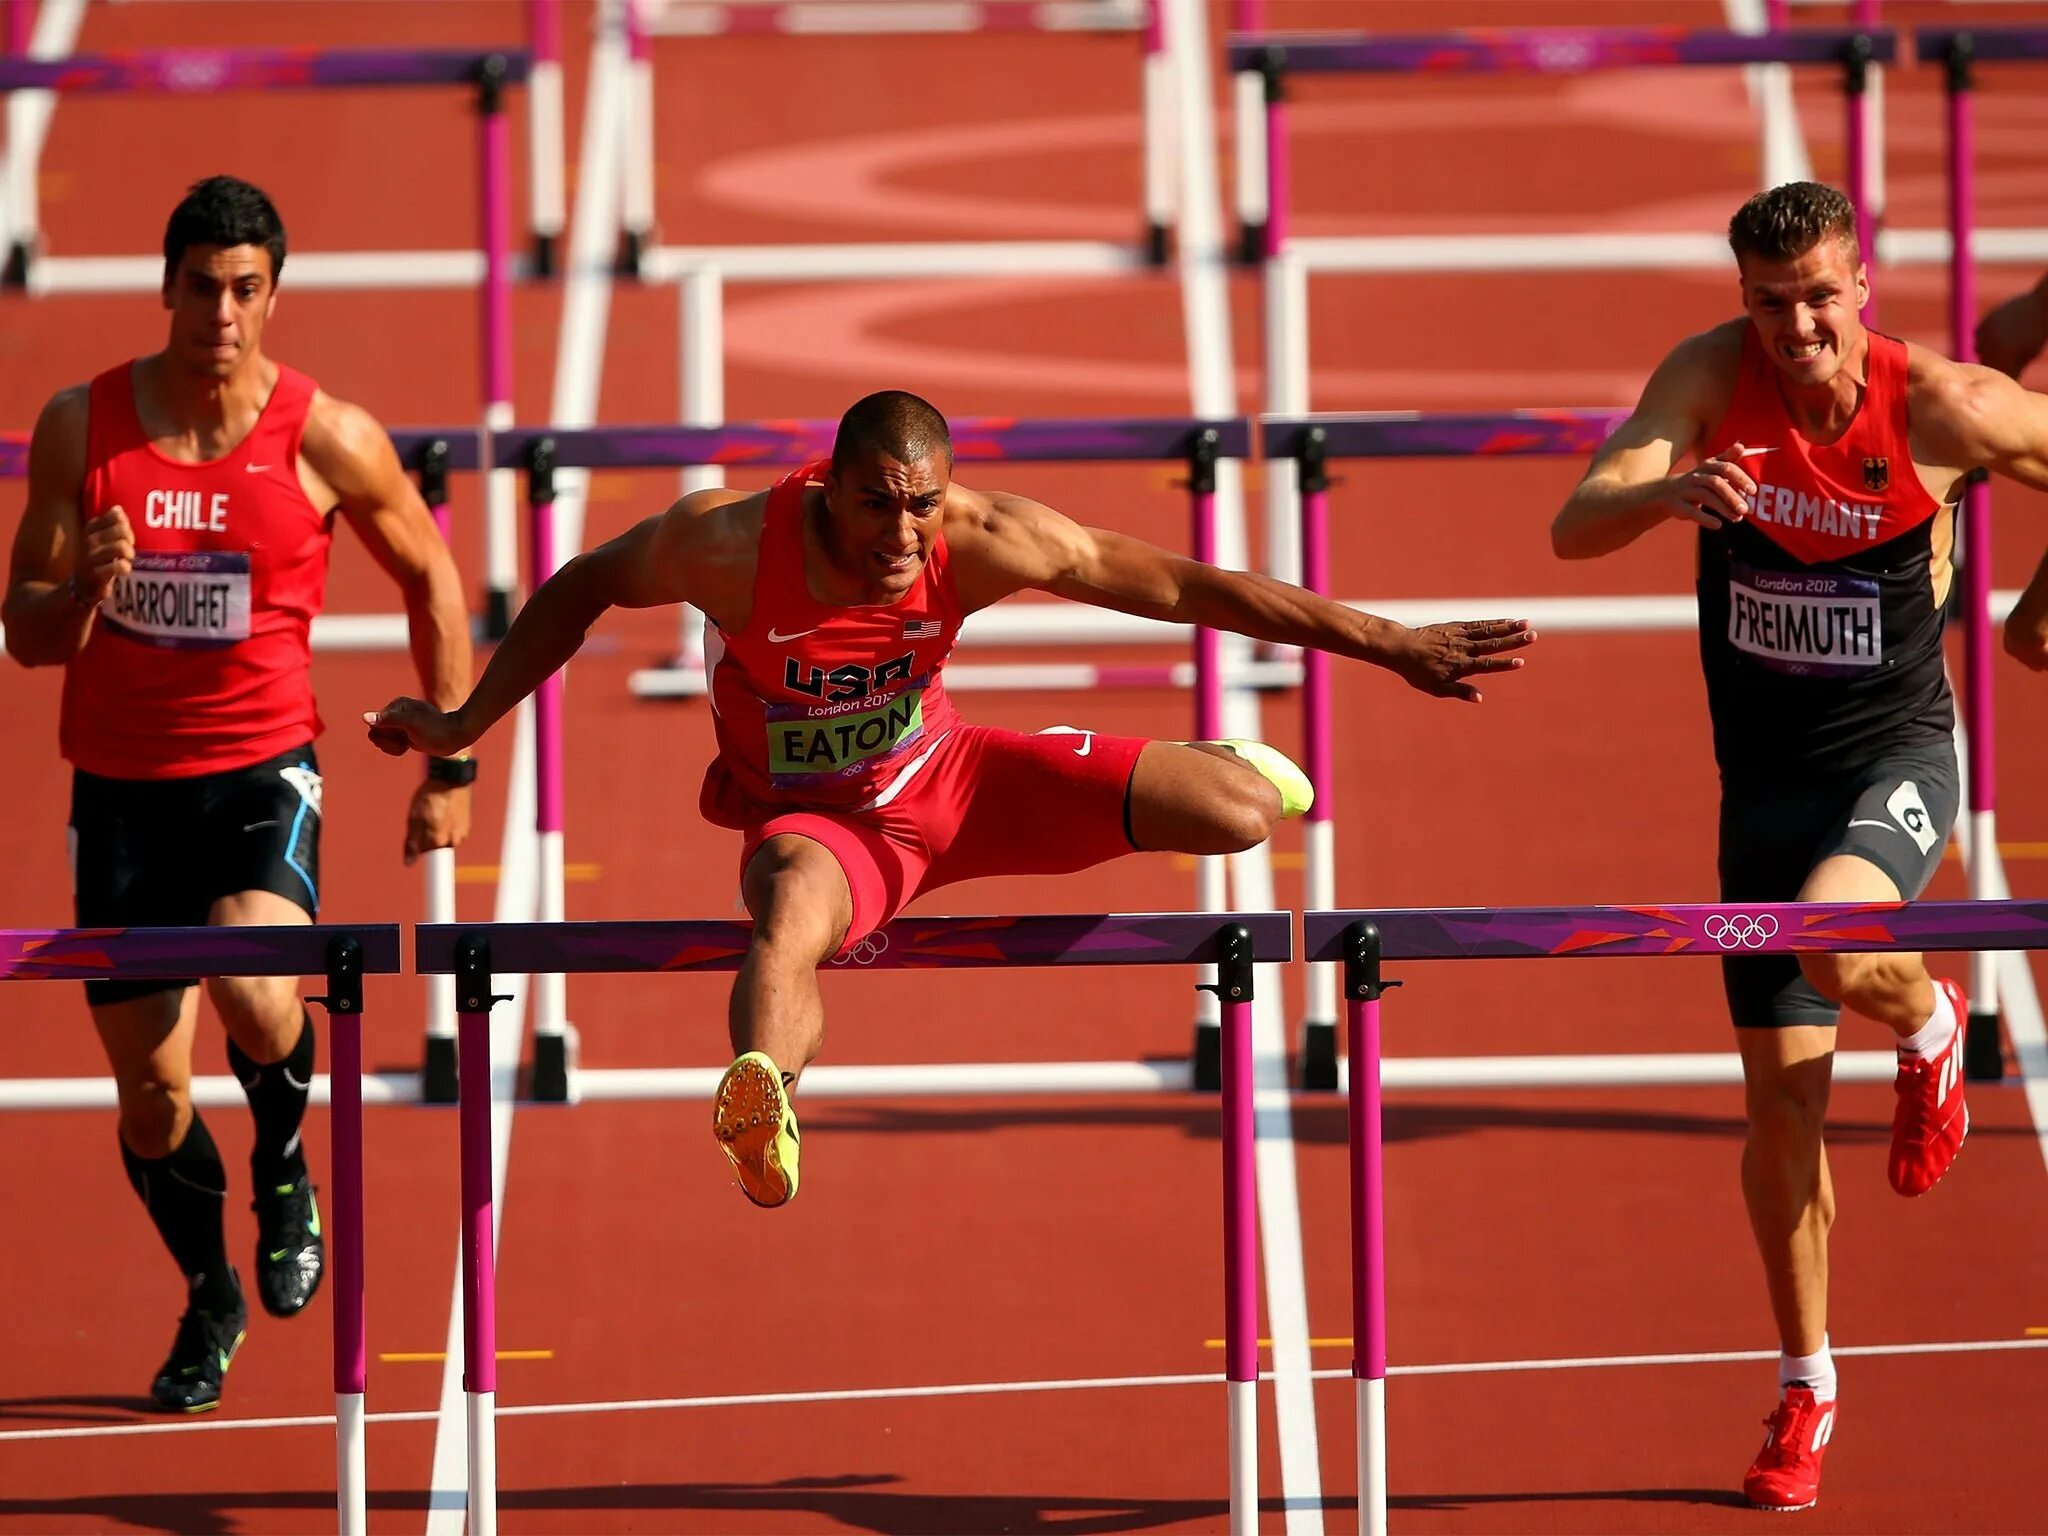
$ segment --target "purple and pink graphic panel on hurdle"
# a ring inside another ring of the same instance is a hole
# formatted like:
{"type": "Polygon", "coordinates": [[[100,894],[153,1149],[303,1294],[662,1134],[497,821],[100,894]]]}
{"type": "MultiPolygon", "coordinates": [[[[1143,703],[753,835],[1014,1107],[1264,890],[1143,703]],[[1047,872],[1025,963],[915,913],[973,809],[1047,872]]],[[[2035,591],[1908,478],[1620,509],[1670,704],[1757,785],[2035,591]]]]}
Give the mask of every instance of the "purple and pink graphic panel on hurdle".
{"type": "Polygon", "coordinates": [[[1311,432],[1321,432],[1323,453],[1327,458],[1484,457],[1571,455],[1594,452],[1630,413],[1627,408],[1605,407],[1478,413],[1357,413],[1261,419],[1262,453],[1269,459],[1296,458],[1303,452],[1311,432]]]}
{"type": "Polygon", "coordinates": [[[1599,957],[1892,950],[2015,950],[2048,947],[2048,901],[1934,902],[1848,905],[1801,903],[1324,911],[1305,914],[1305,949],[1309,960],[1342,960],[1347,930],[1368,919],[1379,929],[1382,960],[1599,957]]]}
{"type": "MultiPolygon", "coordinates": [[[[847,969],[993,968],[1050,965],[1154,965],[1215,962],[1222,958],[1221,935],[1238,924],[1250,933],[1256,963],[1284,962],[1292,958],[1291,916],[1285,912],[1214,914],[1116,914],[903,918],[875,932],[835,965],[847,969]]],[[[490,964],[497,973],[555,973],[727,971],[739,968],[752,928],[740,920],[677,921],[422,925],[416,928],[415,969],[424,974],[453,972],[458,940],[472,934],[490,940],[490,964]]]]}
{"type": "Polygon", "coordinates": [[[226,926],[41,930],[0,930],[0,980],[164,979],[208,975],[325,975],[329,966],[329,942],[351,936],[360,942],[363,973],[396,974],[401,968],[400,934],[396,923],[357,926],[226,926]]]}
{"type": "Polygon", "coordinates": [[[203,93],[247,89],[315,89],[469,83],[478,81],[487,60],[501,60],[506,83],[524,82],[530,72],[530,55],[518,50],[167,49],[145,52],[78,55],[55,59],[0,58],[0,90],[39,89],[79,93],[203,93]]]}
{"type": "MultiPolygon", "coordinates": [[[[552,440],[557,465],[593,468],[657,468],[720,465],[796,466],[830,457],[838,422],[826,420],[772,420],[702,428],[651,426],[565,430],[521,429],[494,438],[494,460],[499,468],[523,468],[538,442],[552,440]]],[[[1204,420],[1176,418],[1086,419],[959,418],[949,422],[956,461],[1171,461],[1189,458],[1201,433],[1215,431],[1219,457],[1244,458],[1250,452],[1250,426],[1244,419],[1204,420]]]]}
{"type": "Polygon", "coordinates": [[[1897,35],[1889,29],[1805,28],[1787,32],[1754,34],[1673,27],[1634,28],[1524,28],[1474,29],[1432,34],[1270,33],[1230,37],[1226,48],[1232,70],[1258,70],[1270,59],[1288,73],[1461,73],[1572,74],[1637,67],[1844,63],[1867,46],[1867,62],[1890,63],[1897,55],[1897,35]]]}

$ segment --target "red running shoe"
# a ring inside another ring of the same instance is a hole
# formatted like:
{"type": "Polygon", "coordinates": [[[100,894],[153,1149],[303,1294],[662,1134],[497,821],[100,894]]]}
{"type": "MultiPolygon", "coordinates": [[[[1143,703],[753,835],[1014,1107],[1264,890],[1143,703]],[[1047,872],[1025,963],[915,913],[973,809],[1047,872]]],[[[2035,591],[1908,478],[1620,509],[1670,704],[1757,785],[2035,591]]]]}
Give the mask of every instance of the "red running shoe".
{"type": "Polygon", "coordinates": [[[1820,1402],[1808,1387],[1795,1385],[1786,1388],[1777,1409],[1765,1422],[1767,1439],[1743,1481],[1743,1496],[1758,1509],[1783,1512],[1802,1510],[1817,1504],[1822,1459],[1833,1432],[1837,1406],[1834,1400],[1820,1402]]]}
{"type": "Polygon", "coordinates": [[[1946,1050],[1930,1058],[1901,1059],[1895,1081],[1896,1104],[1887,1168],[1891,1186],[1902,1196],[1921,1196],[1949,1170],[1968,1132],[1963,1067],[1967,1011],[1964,993],[1954,981],[1945,978],[1935,981],[1953,1009],[1957,1028],[1946,1050]]]}

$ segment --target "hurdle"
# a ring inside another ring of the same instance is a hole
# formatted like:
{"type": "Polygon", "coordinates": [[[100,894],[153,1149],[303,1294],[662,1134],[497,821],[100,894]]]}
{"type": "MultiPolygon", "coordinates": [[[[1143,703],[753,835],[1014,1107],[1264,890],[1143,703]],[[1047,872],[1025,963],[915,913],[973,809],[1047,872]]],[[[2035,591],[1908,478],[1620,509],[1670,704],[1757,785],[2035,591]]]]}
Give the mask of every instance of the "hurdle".
{"type": "MultiPolygon", "coordinates": [[[[1308,278],[1310,274],[1527,273],[1550,271],[1691,270],[1724,268],[1729,259],[1724,239],[1717,233],[1559,234],[1302,238],[1290,230],[1292,199],[1286,82],[1294,74],[1570,76],[1628,68],[1757,65],[1832,65],[1840,69],[1847,110],[1850,182],[1864,250],[1875,250],[1866,202],[1869,168],[1862,98],[1872,66],[1896,58],[1898,36],[1885,28],[1817,28],[1761,33],[1675,28],[1511,28],[1422,34],[1258,33],[1229,37],[1225,53],[1235,74],[1257,73],[1263,112],[1238,114],[1240,160],[1251,160],[1246,136],[1255,117],[1263,136],[1263,186],[1256,191],[1266,210],[1261,239],[1268,414],[1297,416],[1309,410],[1308,278]]],[[[1267,573],[1294,581],[1300,569],[1298,494],[1291,465],[1271,465],[1267,481],[1267,573]]]]}
{"type": "MultiPolygon", "coordinates": [[[[310,289],[481,287],[481,430],[487,435],[513,425],[510,285],[516,263],[509,250],[510,148],[503,93],[528,79],[532,58],[518,51],[251,49],[189,49],[43,59],[0,58],[0,93],[37,89],[75,94],[209,94],[245,90],[310,91],[376,87],[468,86],[474,90],[478,121],[477,154],[479,250],[310,253],[291,256],[294,286],[310,289]]],[[[15,241],[4,279],[32,294],[155,293],[164,281],[160,257],[58,257],[41,254],[32,205],[20,206],[18,173],[12,219],[15,241]]],[[[486,628],[493,637],[505,632],[517,586],[515,488],[509,476],[490,478],[486,531],[486,628]]]]}
{"type": "Polygon", "coordinates": [[[2048,948],[2048,902],[1967,901],[1845,906],[1812,903],[1496,909],[1310,910],[1304,914],[1304,955],[1313,960],[1343,965],[1350,1066],[1348,1103],[1355,1399],[1360,1532],[1383,1536],[1387,1529],[1385,1378],[1388,1374],[1383,1129],[1380,1080],[1381,1002],[1385,989],[1402,984],[1382,976],[1382,962],[1462,959],[1643,957],[1941,949],[1981,952],[2048,948]]]}
{"type": "MultiPolygon", "coordinates": [[[[537,586],[557,569],[553,516],[556,472],[564,468],[680,468],[705,465],[794,466],[829,458],[837,424],[832,421],[733,423],[719,428],[625,427],[566,430],[523,429],[499,435],[491,445],[496,468],[523,467],[527,475],[532,576],[537,586]]],[[[1194,557],[1214,561],[1216,533],[1216,464],[1223,459],[1248,456],[1251,426],[1241,418],[1213,421],[1183,418],[1075,419],[960,418],[951,424],[956,462],[1142,462],[1187,464],[1194,557]]],[[[541,920],[564,918],[561,675],[558,671],[534,693],[541,920]]],[[[544,972],[536,977],[532,1094],[541,1102],[572,1099],[575,1034],[567,1023],[563,976],[544,972]]],[[[1197,627],[1186,679],[1194,686],[1194,739],[1212,739],[1222,734],[1223,681],[1219,632],[1197,627]]],[[[1080,665],[1067,669],[1097,688],[1159,683],[1162,668],[1080,665]]],[[[1215,1087],[1216,1024],[1198,1015],[1192,1057],[1197,1084],[1215,1087]]],[[[1197,902],[1207,911],[1224,907],[1224,861],[1219,858],[1198,859],[1197,902]]],[[[1028,667],[1005,672],[1009,687],[1043,687],[1055,669],[1028,667]]],[[[966,668],[947,668],[948,688],[966,668]]]]}
{"type": "MultiPolygon", "coordinates": [[[[1224,1174],[1224,1296],[1229,1443],[1230,1530],[1237,1536],[1257,1530],[1257,1248],[1251,1021],[1255,966],[1292,956],[1291,916],[1285,912],[1217,914],[1105,914],[897,919],[875,935],[881,941],[836,964],[860,971],[949,968],[1214,965],[1222,1017],[1221,1086],[1224,1174]]],[[[495,1299],[489,1037],[493,971],[541,974],[735,971],[745,952],[752,925],[735,921],[426,925],[415,930],[415,969],[454,976],[460,1011],[464,1377],[470,1432],[468,1513],[471,1536],[489,1536],[496,1530],[495,1393],[495,1299]]]]}
{"type": "Polygon", "coordinates": [[[627,128],[622,202],[621,273],[657,279],[689,255],[657,247],[653,205],[653,39],[729,36],[924,36],[967,33],[1138,33],[1142,40],[1143,225],[1138,261],[1155,267],[1165,264],[1177,210],[1176,81],[1166,43],[1165,0],[980,0],[968,6],[941,0],[642,0],[620,0],[634,72],[623,108],[627,128]]]}
{"type": "Polygon", "coordinates": [[[367,1524],[365,1421],[367,1342],[365,1316],[362,1118],[362,977],[398,973],[402,963],[399,927],[394,924],[38,930],[0,930],[0,981],[127,980],[223,976],[323,976],[327,993],[304,999],[325,1006],[330,1022],[331,1103],[328,1232],[331,1249],[338,1525],[344,1536],[362,1536],[367,1524]]]}
{"type": "MultiPolygon", "coordinates": [[[[2048,27],[1921,28],[1913,33],[1914,50],[1920,58],[1940,61],[1944,74],[1951,345],[1954,360],[1965,363],[1975,360],[1976,289],[1974,93],[1979,65],[2048,61],[2048,27]]],[[[1969,684],[1965,707],[1972,748],[1969,757],[1971,896],[1988,898],[1996,837],[1993,688],[1995,651],[1990,624],[1991,496],[1987,479],[1980,472],[1966,490],[1960,535],[1966,670],[1969,684]]],[[[1972,1078],[1997,1079],[2004,1074],[1995,970],[1988,953],[1973,956],[1970,992],[1972,1023],[1966,1066],[1972,1078]]]]}

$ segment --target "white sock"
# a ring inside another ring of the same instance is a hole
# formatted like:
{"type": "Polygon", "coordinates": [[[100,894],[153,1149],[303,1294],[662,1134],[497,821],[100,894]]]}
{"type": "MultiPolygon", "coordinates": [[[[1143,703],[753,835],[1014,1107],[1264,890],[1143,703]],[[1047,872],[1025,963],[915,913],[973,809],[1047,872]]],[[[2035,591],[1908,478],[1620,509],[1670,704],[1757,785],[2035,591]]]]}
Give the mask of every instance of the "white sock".
{"type": "Polygon", "coordinates": [[[1816,1353],[1802,1358],[1780,1353],[1779,1380],[1781,1391],[1793,1383],[1803,1383],[1812,1390],[1817,1400],[1824,1403],[1835,1401],[1838,1389],[1837,1373],[1832,1360],[1828,1339],[1824,1333],[1822,1346],[1816,1353]]]}
{"type": "Polygon", "coordinates": [[[1934,988],[1934,1008],[1928,1020],[1913,1034],[1898,1038],[1897,1047],[1900,1057],[1926,1058],[1939,1054],[1953,1038],[1958,1026],[1947,993],[1937,984],[1934,988]]]}

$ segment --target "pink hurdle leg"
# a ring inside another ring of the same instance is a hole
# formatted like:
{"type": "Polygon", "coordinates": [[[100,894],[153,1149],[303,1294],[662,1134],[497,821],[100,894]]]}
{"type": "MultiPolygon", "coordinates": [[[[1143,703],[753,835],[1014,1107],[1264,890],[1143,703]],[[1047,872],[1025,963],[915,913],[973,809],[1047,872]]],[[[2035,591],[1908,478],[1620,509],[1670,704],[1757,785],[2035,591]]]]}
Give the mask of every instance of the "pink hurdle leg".
{"type": "Polygon", "coordinates": [[[490,1020],[488,1011],[460,1013],[458,1031],[464,1338],[464,1383],[467,1396],[469,1435],[469,1536],[489,1536],[496,1531],[495,1435],[494,1426],[496,1350],[490,1020]]]}

